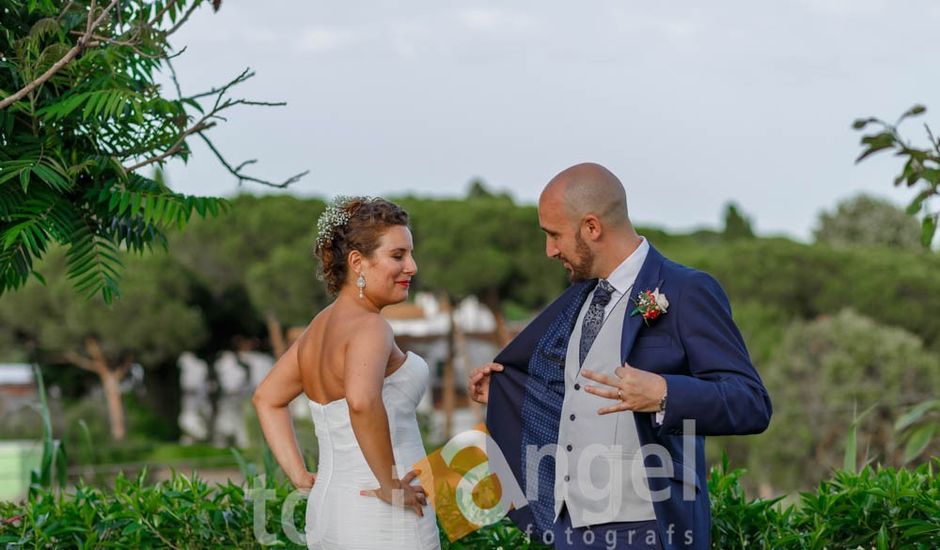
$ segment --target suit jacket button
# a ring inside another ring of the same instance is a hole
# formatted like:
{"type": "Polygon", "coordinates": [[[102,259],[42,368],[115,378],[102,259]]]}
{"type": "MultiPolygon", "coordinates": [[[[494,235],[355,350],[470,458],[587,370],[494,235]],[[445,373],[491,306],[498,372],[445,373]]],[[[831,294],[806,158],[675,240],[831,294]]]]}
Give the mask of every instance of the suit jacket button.
{"type": "Polygon", "coordinates": [[[569,418],[570,418],[570,420],[574,421],[576,417],[575,418],[575,414],[571,414],[569,418]]]}
{"type": "Polygon", "coordinates": [[[573,450],[573,446],[569,444],[566,448],[568,451],[572,451],[573,450]]]}
{"type": "Polygon", "coordinates": [[[564,481],[567,482],[571,481],[570,480],[570,475],[565,475],[564,477],[564,481]]]}
{"type": "Polygon", "coordinates": [[[577,390],[581,389],[580,388],[580,384],[576,383],[574,385],[574,389],[577,390]]]}

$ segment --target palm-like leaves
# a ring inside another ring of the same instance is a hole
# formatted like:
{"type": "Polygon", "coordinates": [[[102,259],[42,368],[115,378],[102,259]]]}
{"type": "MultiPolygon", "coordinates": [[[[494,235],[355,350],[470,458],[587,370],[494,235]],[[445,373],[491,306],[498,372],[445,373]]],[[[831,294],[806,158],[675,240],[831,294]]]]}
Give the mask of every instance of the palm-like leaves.
{"type": "MultiPolygon", "coordinates": [[[[214,216],[228,208],[223,199],[182,195],[138,171],[176,157],[187,159],[190,152],[187,139],[195,135],[208,140],[203,133],[221,119],[219,111],[237,105],[259,104],[225,97],[231,87],[252,76],[248,71],[210,93],[166,98],[156,80],[157,71],[170,68],[168,36],[205,0],[187,0],[100,2],[83,1],[60,3],[43,0],[13,0],[6,2],[0,28],[0,102],[8,105],[0,108],[0,294],[21,287],[34,272],[33,265],[54,242],[68,247],[69,275],[78,291],[110,300],[117,291],[123,251],[145,252],[155,244],[166,247],[165,231],[183,228],[193,215],[214,216]],[[68,54],[84,43],[77,55],[68,59],[68,54]],[[27,94],[14,94],[38,82],[27,94]]],[[[252,180],[238,172],[245,164],[230,170],[241,180],[252,180]]]]}

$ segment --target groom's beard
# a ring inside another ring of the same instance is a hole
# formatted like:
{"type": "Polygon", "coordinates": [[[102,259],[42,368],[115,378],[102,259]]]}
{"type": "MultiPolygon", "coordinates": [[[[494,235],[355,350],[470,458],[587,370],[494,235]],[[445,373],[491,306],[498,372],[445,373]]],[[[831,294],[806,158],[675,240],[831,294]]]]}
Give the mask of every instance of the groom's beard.
{"type": "Polygon", "coordinates": [[[576,246],[575,252],[577,259],[571,259],[561,258],[568,262],[572,269],[568,273],[569,281],[574,283],[584,281],[592,278],[594,259],[594,255],[584,240],[576,232],[575,236],[576,246]]]}

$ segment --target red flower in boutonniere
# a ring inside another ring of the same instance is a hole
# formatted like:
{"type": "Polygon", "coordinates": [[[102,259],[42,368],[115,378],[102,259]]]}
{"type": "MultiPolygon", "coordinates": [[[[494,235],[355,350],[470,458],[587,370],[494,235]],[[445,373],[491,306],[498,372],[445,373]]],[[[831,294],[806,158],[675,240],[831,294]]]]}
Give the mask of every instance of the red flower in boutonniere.
{"type": "Polygon", "coordinates": [[[640,292],[635,300],[636,308],[629,314],[633,316],[638,314],[642,315],[644,321],[647,326],[654,320],[667,313],[669,302],[665,295],[659,291],[658,287],[653,290],[647,290],[640,292]]]}

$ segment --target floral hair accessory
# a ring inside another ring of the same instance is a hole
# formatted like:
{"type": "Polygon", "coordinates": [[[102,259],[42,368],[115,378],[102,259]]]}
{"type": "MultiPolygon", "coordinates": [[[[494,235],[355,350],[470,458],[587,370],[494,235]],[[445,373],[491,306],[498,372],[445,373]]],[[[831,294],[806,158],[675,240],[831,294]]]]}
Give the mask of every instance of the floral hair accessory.
{"type": "Polygon", "coordinates": [[[635,300],[636,308],[629,314],[632,316],[641,314],[646,325],[649,326],[650,322],[657,319],[662,315],[667,313],[669,303],[664,293],[660,293],[658,286],[655,290],[647,290],[640,292],[635,300]]]}
{"type": "Polygon", "coordinates": [[[354,198],[346,196],[337,196],[333,200],[322,213],[317,222],[317,235],[316,242],[317,248],[321,248],[327,244],[332,238],[336,228],[344,225],[349,221],[349,214],[344,207],[354,198]]]}

